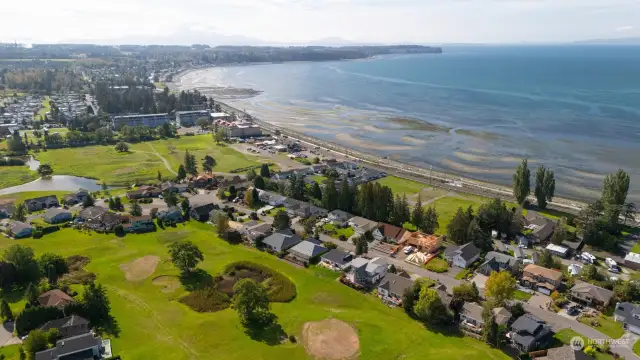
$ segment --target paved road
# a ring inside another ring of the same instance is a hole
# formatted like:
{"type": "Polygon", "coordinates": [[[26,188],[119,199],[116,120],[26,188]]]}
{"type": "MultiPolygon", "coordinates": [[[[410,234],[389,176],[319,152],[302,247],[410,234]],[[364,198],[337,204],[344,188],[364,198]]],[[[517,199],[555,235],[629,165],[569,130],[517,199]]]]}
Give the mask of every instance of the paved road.
{"type": "Polygon", "coordinates": [[[21,340],[13,335],[12,332],[14,327],[13,322],[8,322],[0,325],[0,347],[17,344],[21,344],[21,340]]]}

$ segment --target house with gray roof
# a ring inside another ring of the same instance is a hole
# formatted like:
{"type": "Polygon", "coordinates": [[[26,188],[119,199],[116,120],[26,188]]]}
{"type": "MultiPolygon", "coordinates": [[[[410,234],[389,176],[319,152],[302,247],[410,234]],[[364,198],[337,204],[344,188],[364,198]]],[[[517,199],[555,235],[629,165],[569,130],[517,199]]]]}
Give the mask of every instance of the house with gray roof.
{"type": "Polygon", "coordinates": [[[35,360],[89,359],[100,358],[102,343],[102,339],[90,333],[79,335],[59,340],[56,342],[56,346],[50,349],[38,352],[35,355],[35,360]]]}
{"type": "Polygon", "coordinates": [[[263,203],[273,206],[282,206],[287,198],[286,197],[276,193],[268,191],[260,190],[259,191],[259,200],[263,203]]]}
{"type": "Polygon", "coordinates": [[[308,262],[313,259],[319,256],[328,251],[328,249],[322,246],[310,241],[304,240],[289,249],[289,254],[296,259],[303,262],[308,262]]]}
{"type": "Polygon", "coordinates": [[[378,227],[378,223],[365,218],[359,217],[357,216],[349,219],[348,223],[354,230],[358,234],[362,235],[369,231],[373,232],[378,227]]]}
{"type": "Polygon", "coordinates": [[[593,357],[586,354],[581,350],[577,350],[573,349],[571,345],[565,345],[560,347],[548,349],[545,355],[540,357],[536,356],[534,360],[594,360],[593,357]]]}
{"type": "Polygon", "coordinates": [[[461,329],[469,331],[476,333],[481,333],[484,323],[482,315],[483,308],[478,304],[469,302],[465,302],[463,305],[459,315],[460,315],[460,322],[459,324],[461,329]]]}
{"type": "Polygon", "coordinates": [[[87,221],[97,219],[108,211],[107,209],[99,206],[91,206],[85,208],[78,212],[77,216],[76,218],[82,221],[87,221]]]}
{"type": "Polygon", "coordinates": [[[524,220],[525,224],[525,229],[531,230],[531,231],[528,237],[532,242],[537,243],[544,242],[550,238],[556,226],[556,222],[552,220],[541,215],[534,211],[528,211],[527,215],[526,215],[524,220]]]}
{"type": "Polygon", "coordinates": [[[334,225],[342,227],[347,225],[350,219],[354,217],[353,215],[347,212],[337,209],[328,213],[328,218],[331,222],[334,225]]]}
{"type": "Polygon", "coordinates": [[[39,198],[26,199],[24,202],[26,209],[30,212],[42,210],[53,207],[59,207],[59,203],[57,197],[54,195],[47,195],[49,196],[37,197],[39,198]]]}
{"type": "Polygon", "coordinates": [[[401,305],[403,295],[406,290],[414,284],[413,280],[405,278],[395,274],[391,273],[387,273],[381,281],[377,288],[378,295],[386,302],[390,302],[397,305],[401,305]]]}
{"type": "Polygon", "coordinates": [[[52,329],[57,329],[62,337],[62,338],[66,338],[84,334],[90,332],[89,322],[84,318],[75,314],[70,316],[59,319],[52,320],[45,323],[40,329],[41,330],[46,332],[52,329]]]}
{"type": "Polygon", "coordinates": [[[322,264],[332,269],[340,270],[344,270],[345,268],[349,267],[351,262],[353,258],[353,255],[347,252],[341,251],[336,249],[332,249],[326,253],[321,256],[321,264],[322,264]]]}
{"type": "Polygon", "coordinates": [[[532,351],[546,348],[550,343],[553,337],[553,333],[550,326],[538,318],[530,314],[525,314],[520,317],[511,325],[510,330],[507,336],[510,340],[510,344],[521,352],[530,352],[532,351]]]}
{"type": "Polygon", "coordinates": [[[56,224],[69,221],[71,220],[73,216],[71,212],[67,210],[59,208],[51,208],[46,211],[42,217],[44,221],[50,224],[56,224]]]}
{"type": "Polygon", "coordinates": [[[469,243],[449,249],[445,250],[445,259],[455,266],[462,268],[466,268],[479,258],[481,252],[471,241],[469,243]]]}
{"type": "Polygon", "coordinates": [[[507,271],[512,272],[516,270],[518,265],[520,261],[514,257],[500,252],[490,251],[485,256],[485,261],[480,265],[476,271],[481,274],[489,277],[491,273],[495,271],[507,271]]]}
{"type": "Polygon", "coordinates": [[[601,307],[606,308],[609,304],[613,296],[613,291],[585,282],[577,281],[575,285],[571,288],[569,292],[571,300],[594,307],[601,307]]]}
{"type": "Polygon", "coordinates": [[[17,239],[19,238],[23,238],[31,236],[33,234],[34,228],[29,224],[18,221],[14,221],[10,223],[9,227],[9,231],[12,236],[17,239]]]}
{"type": "Polygon", "coordinates": [[[616,307],[614,311],[614,320],[618,322],[622,323],[624,329],[634,333],[640,335],[640,306],[627,302],[621,302],[616,304],[616,307]]]}
{"type": "Polygon", "coordinates": [[[351,267],[349,271],[346,275],[346,279],[352,283],[364,286],[375,284],[383,278],[387,274],[388,264],[384,258],[377,257],[371,260],[359,257],[351,261],[351,267]]]}
{"type": "Polygon", "coordinates": [[[264,238],[268,236],[272,233],[272,225],[267,223],[260,223],[244,228],[243,226],[244,234],[248,239],[253,241],[261,237],[264,238]]]}
{"type": "Polygon", "coordinates": [[[7,218],[11,217],[13,213],[16,209],[15,205],[12,203],[6,203],[4,204],[0,204],[0,219],[7,218]]]}
{"type": "Polygon", "coordinates": [[[179,223],[183,221],[183,216],[181,208],[177,206],[173,206],[165,210],[159,211],[156,215],[157,218],[164,222],[171,223],[179,223]]]}
{"type": "Polygon", "coordinates": [[[271,235],[265,238],[262,243],[267,248],[275,252],[285,251],[294,246],[303,240],[296,234],[292,233],[288,228],[284,230],[280,230],[275,232],[271,235]]]}

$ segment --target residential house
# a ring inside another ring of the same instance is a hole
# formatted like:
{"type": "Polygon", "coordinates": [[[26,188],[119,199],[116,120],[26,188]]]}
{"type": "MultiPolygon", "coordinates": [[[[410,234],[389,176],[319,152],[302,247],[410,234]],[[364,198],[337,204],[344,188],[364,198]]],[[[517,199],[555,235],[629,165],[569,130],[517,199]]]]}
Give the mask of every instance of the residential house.
{"type": "Polygon", "coordinates": [[[520,317],[511,325],[510,330],[507,336],[510,340],[511,345],[522,352],[528,352],[547,347],[553,338],[553,333],[550,326],[543,321],[530,314],[525,314],[520,317]]]}
{"type": "Polygon", "coordinates": [[[284,180],[288,179],[292,176],[296,175],[300,172],[297,170],[292,170],[288,171],[283,171],[273,174],[272,173],[272,178],[276,180],[284,180]]]}
{"type": "Polygon", "coordinates": [[[187,191],[188,189],[188,184],[180,183],[176,183],[169,181],[168,181],[161,184],[160,188],[163,192],[167,191],[167,192],[179,194],[187,191]]]}
{"type": "Polygon", "coordinates": [[[190,178],[189,181],[190,185],[196,188],[206,188],[209,186],[214,186],[219,185],[218,183],[218,179],[216,179],[215,175],[211,174],[201,174],[197,176],[190,178]]]}
{"type": "Polygon", "coordinates": [[[406,230],[402,228],[392,225],[384,223],[379,223],[377,229],[373,233],[374,238],[379,241],[384,241],[392,243],[399,243],[406,232],[406,230]]]}
{"type": "Polygon", "coordinates": [[[138,233],[146,232],[155,230],[155,225],[153,219],[150,215],[143,215],[141,216],[131,217],[128,223],[124,224],[123,227],[125,232],[138,233]]]}
{"type": "Polygon", "coordinates": [[[342,251],[335,249],[333,249],[328,252],[322,255],[320,263],[330,268],[341,271],[349,267],[351,262],[353,258],[352,254],[342,251]]]}
{"type": "Polygon", "coordinates": [[[585,282],[577,281],[575,285],[569,290],[570,299],[576,302],[585,304],[589,306],[606,308],[609,304],[613,296],[613,291],[585,282]]]}
{"type": "Polygon", "coordinates": [[[411,232],[407,231],[400,242],[401,246],[411,246],[416,247],[419,251],[427,253],[431,253],[436,251],[440,246],[442,240],[442,236],[431,235],[425,234],[421,232],[411,232]]]}
{"type": "Polygon", "coordinates": [[[453,296],[447,292],[447,289],[445,285],[441,283],[440,283],[432,288],[437,292],[439,297],[444,305],[448,308],[451,308],[453,299],[453,296]]]}
{"type": "Polygon", "coordinates": [[[46,332],[52,329],[57,329],[63,339],[65,338],[72,337],[84,334],[90,332],[89,321],[82,317],[77,315],[73,315],[59,319],[52,320],[45,323],[40,329],[41,330],[46,332]]]}
{"type": "Polygon", "coordinates": [[[263,240],[263,245],[267,248],[275,252],[280,252],[285,251],[294,246],[303,240],[296,234],[292,233],[288,228],[284,230],[280,230],[275,232],[271,235],[267,237],[263,240]]]}
{"type": "Polygon", "coordinates": [[[324,247],[306,240],[297,244],[289,249],[289,254],[298,261],[307,262],[311,261],[329,250],[324,247]]]}
{"type": "Polygon", "coordinates": [[[571,345],[565,345],[560,347],[548,349],[544,351],[542,356],[538,356],[534,355],[532,357],[533,360],[594,360],[594,358],[586,354],[581,350],[577,350],[573,349],[571,345]]]}
{"type": "Polygon", "coordinates": [[[156,215],[157,218],[164,222],[169,223],[179,223],[183,221],[182,209],[176,205],[165,210],[159,211],[156,215]]]}
{"type": "Polygon", "coordinates": [[[50,224],[55,224],[65,222],[72,220],[73,216],[71,212],[60,208],[51,208],[46,211],[42,217],[44,221],[50,224]]]}
{"type": "Polygon", "coordinates": [[[280,206],[282,206],[287,198],[284,196],[269,191],[259,190],[259,198],[261,202],[275,207],[280,206]]]}
{"type": "Polygon", "coordinates": [[[80,203],[83,203],[84,201],[90,194],[87,190],[83,189],[80,189],[74,193],[65,195],[62,198],[63,203],[66,205],[72,205],[80,203]]]}
{"type": "Polygon", "coordinates": [[[460,312],[460,327],[465,330],[480,334],[484,325],[482,314],[483,308],[477,304],[469,302],[465,302],[460,312]]]}
{"type": "Polygon", "coordinates": [[[27,210],[30,212],[42,210],[53,207],[59,207],[59,203],[57,197],[53,195],[46,196],[35,198],[24,200],[24,204],[27,210]]]}
{"type": "Polygon", "coordinates": [[[38,301],[41,306],[50,307],[55,307],[59,309],[63,309],[67,305],[76,302],[73,298],[64,292],[59,289],[54,289],[41,294],[38,298],[38,301]]]}
{"type": "Polygon", "coordinates": [[[563,246],[553,244],[549,244],[546,248],[550,253],[556,256],[558,256],[562,258],[566,258],[569,254],[570,253],[569,249],[563,246]]]}
{"type": "Polygon", "coordinates": [[[91,206],[83,209],[79,211],[76,217],[77,220],[83,221],[87,221],[99,218],[101,216],[107,212],[108,210],[105,208],[98,206],[91,206]]]}
{"type": "Polygon", "coordinates": [[[17,239],[31,236],[33,234],[34,228],[30,225],[29,224],[17,221],[12,221],[9,226],[9,231],[12,236],[17,239]]]}
{"type": "Polygon", "coordinates": [[[311,171],[316,174],[321,174],[327,169],[329,169],[329,166],[325,164],[317,164],[311,166],[311,171]]]}
{"type": "Polygon", "coordinates": [[[14,204],[12,203],[3,203],[5,204],[0,204],[0,219],[8,218],[11,217],[16,208],[14,204]]]}
{"type": "Polygon", "coordinates": [[[197,195],[190,198],[190,202],[191,208],[189,214],[192,219],[202,222],[208,221],[210,218],[210,213],[214,210],[216,210],[220,208],[212,202],[211,198],[204,195],[197,195]]]}
{"type": "Polygon", "coordinates": [[[264,239],[272,233],[272,225],[267,223],[259,223],[249,227],[244,228],[244,233],[247,238],[252,241],[262,237],[264,239]]]}
{"type": "Polygon", "coordinates": [[[497,325],[506,325],[511,320],[512,316],[511,312],[509,312],[506,308],[502,307],[497,307],[499,308],[493,308],[492,310],[494,317],[494,321],[495,321],[497,325]]]}
{"type": "Polygon", "coordinates": [[[144,185],[135,190],[130,191],[126,193],[126,196],[129,200],[147,198],[154,198],[159,196],[162,194],[162,190],[160,187],[150,186],[144,185]]]}
{"type": "Polygon", "coordinates": [[[102,350],[102,339],[91,333],[84,334],[59,340],[56,343],[55,347],[35,353],[35,360],[51,360],[84,359],[93,359],[100,358],[102,350]]]}
{"type": "Polygon", "coordinates": [[[519,262],[516,258],[509,255],[493,251],[490,251],[485,256],[485,261],[480,265],[476,271],[477,272],[486,276],[489,276],[492,272],[497,271],[508,271],[513,273],[517,268],[519,262]]]}
{"type": "Polygon", "coordinates": [[[625,266],[631,269],[638,270],[640,270],[640,254],[632,252],[630,252],[625,256],[624,261],[625,266]]]}
{"type": "Polygon", "coordinates": [[[284,202],[285,209],[289,216],[296,217],[307,218],[311,216],[323,217],[327,215],[328,211],[319,207],[309,204],[309,203],[290,198],[287,198],[284,202]]]}
{"type": "Polygon", "coordinates": [[[456,246],[452,248],[445,251],[445,259],[455,266],[462,268],[466,268],[479,258],[481,251],[471,242],[460,246],[456,246]]]}
{"type": "Polygon", "coordinates": [[[331,222],[333,224],[336,226],[341,227],[345,227],[348,223],[350,219],[354,217],[353,215],[344,211],[340,210],[334,210],[330,212],[329,212],[327,217],[331,222]]]}
{"type": "Polygon", "coordinates": [[[535,243],[539,243],[547,241],[551,236],[556,226],[556,222],[552,220],[542,216],[534,211],[528,211],[528,212],[524,219],[525,229],[530,230],[529,238],[535,243]]]}
{"type": "Polygon", "coordinates": [[[616,304],[614,312],[614,320],[623,324],[623,328],[635,334],[640,335],[640,306],[627,302],[620,302],[616,304]]]}
{"type": "Polygon", "coordinates": [[[411,279],[408,279],[392,273],[387,273],[381,281],[377,288],[378,295],[385,301],[398,305],[402,305],[402,298],[404,293],[408,288],[412,286],[413,282],[411,279]]]}
{"type": "Polygon", "coordinates": [[[372,221],[365,218],[359,217],[357,216],[352,218],[348,222],[349,226],[353,228],[356,234],[362,235],[368,232],[372,232],[377,229],[377,222],[372,221]]]}
{"type": "Polygon", "coordinates": [[[561,283],[562,279],[562,274],[560,271],[548,269],[534,264],[528,264],[523,270],[522,281],[523,285],[531,288],[547,295],[551,294],[561,283]]]}
{"type": "Polygon", "coordinates": [[[368,285],[375,284],[387,274],[388,264],[383,258],[377,257],[371,260],[359,257],[351,261],[351,267],[349,271],[346,275],[347,280],[353,283],[365,286],[368,285]]]}

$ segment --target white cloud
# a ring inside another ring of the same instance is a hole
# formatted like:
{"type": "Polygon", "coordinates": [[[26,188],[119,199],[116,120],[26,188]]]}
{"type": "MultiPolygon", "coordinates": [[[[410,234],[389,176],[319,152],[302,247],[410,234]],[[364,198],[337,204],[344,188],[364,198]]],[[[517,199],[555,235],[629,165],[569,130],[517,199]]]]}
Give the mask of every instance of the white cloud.
{"type": "Polygon", "coordinates": [[[12,1],[2,5],[3,19],[0,23],[0,41],[24,40],[48,42],[136,38],[137,34],[160,39],[166,35],[174,35],[171,39],[184,33],[184,41],[189,43],[196,34],[206,42],[208,34],[237,35],[273,43],[300,43],[328,37],[338,37],[361,42],[409,42],[432,43],[461,42],[507,42],[540,41],[549,42],[608,37],[621,33],[632,34],[633,27],[619,25],[640,23],[640,2],[636,0],[180,0],[57,0],[54,5],[48,0],[27,0],[20,2],[12,1]]]}

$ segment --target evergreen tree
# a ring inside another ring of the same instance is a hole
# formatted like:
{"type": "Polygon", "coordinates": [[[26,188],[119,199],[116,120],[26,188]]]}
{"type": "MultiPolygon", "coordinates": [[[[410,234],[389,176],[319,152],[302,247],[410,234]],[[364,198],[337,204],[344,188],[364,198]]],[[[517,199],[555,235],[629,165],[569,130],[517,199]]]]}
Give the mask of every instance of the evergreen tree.
{"type": "Polygon", "coordinates": [[[253,183],[254,183],[254,187],[258,189],[263,190],[265,189],[265,181],[263,177],[261,176],[256,176],[253,183]]]}
{"type": "Polygon", "coordinates": [[[497,346],[498,340],[498,327],[495,321],[495,317],[492,311],[492,307],[488,303],[483,306],[482,317],[484,324],[482,331],[482,336],[484,341],[491,346],[497,346]]]}
{"type": "Polygon", "coordinates": [[[141,206],[136,202],[138,201],[134,201],[130,203],[130,208],[129,212],[131,216],[141,216],[142,214],[142,210],[141,206]]]}
{"type": "Polygon", "coordinates": [[[267,164],[263,164],[261,167],[260,174],[261,177],[266,178],[270,178],[271,176],[270,170],[267,164]]]}
{"type": "Polygon", "coordinates": [[[37,285],[33,283],[29,283],[25,292],[25,297],[27,301],[27,303],[31,304],[32,306],[36,306],[38,305],[38,301],[39,293],[37,285]]]}
{"type": "Polygon", "coordinates": [[[340,187],[338,195],[338,208],[343,211],[350,212],[352,211],[353,203],[353,194],[351,193],[351,189],[347,180],[343,179],[340,184],[340,187]]]}
{"type": "Polygon", "coordinates": [[[191,207],[189,199],[186,198],[182,200],[181,205],[182,212],[184,216],[188,216],[190,211],[191,207]]]}
{"type": "Polygon", "coordinates": [[[486,250],[490,250],[493,244],[490,236],[482,230],[478,223],[477,219],[473,219],[470,223],[467,232],[467,242],[473,242],[476,247],[480,249],[486,250]]]}
{"type": "Polygon", "coordinates": [[[188,150],[185,153],[184,163],[184,167],[187,173],[188,173],[194,176],[198,174],[196,161],[194,155],[190,154],[188,150]]]}
{"type": "Polygon", "coordinates": [[[187,175],[185,167],[181,164],[179,167],[176,178],[179,181],[185,179],[187,175]]]}
{"type": "Polygon", "coordinates": [[[23,222],[26,221],[26,217],[27,213],[24,203],[19,203],[16,207],[16,209],[10,217],[14,220],[23,222]]]}
{"type": "Polygon", "coordinates": [[[338,205],[338,194],[336,190],[335,181],[331,178],[329,178],[326,183],[324,192],[322,195],[322,207],[328,211],[332,211],[336,209],[338,205]]]}
{"type": "Polygon", "coordinates": [[[273,226],[275,230],[282,230],[289,229],[291,224],[290,219],[288,215],[284,210],[279,210],[274,217],[273,226]]]}
{"type": "Polygon", "coordinates": [[[246,176],[248,181],[253,181],[257,175],[254,169],[253,168],[248,170],[246,176]]]}
{"type": "Polygon", "coordinates": [[[456,213],[450,222],[447,226],[447,238],[451,240],[456,244],[461,245],[467,243],[467,237],[469,226],[471,220],[463,209],[459,207],[456,213]]]}
{"type": "Polygon", "coordinates": [[[411,219],[411,223],[418,228],[422,228],[422,227],[424,223],[424,210],[422,206],[422,203],[420,194],[419,193],[418,198],[413,210],[411,219]]]}
{"type": "Polygon", "coordinates": [[[604,206],[604,220],[610,230],[616,231],[619,224],[619,217],[625,204],[630,182],[630,177],[624,170],[620,169],[616,173],[608,175],[604,179],[602,196],[601,201],[604,206]]]}
{"type": "Polygon", "coordinates": [[[424,215],[424,219],[422,229],[425,233],[430,234],[435,234],[436,230],[438,229],[439,225],[438,217],[436,209],[433,207],[428,207],[424,215]]]}
{"type": "Polygon", "coordinates": [[[317,182],[314,182],[311,189],[311,193],[310,194],[312,198],[319,200],[321,200],[323,196],[321,189],[317,182]]]}
{"type": "Polygon", "coordinates": [[[360,255],[368,252],[368,243],[364,236],[360,236],[356,238],[355,237],[354,243],[355,241],[355,249],[356,255],[360,255]]]}
{"type": "Polygon", "coordinates": [[[209,155],[205,155],[203,159],[202,160],[202,167],[204,172],[207,173],[211,173],[213,169],[216,165],[216,160],[212,157],[209,155]]]}
{"type": "Polygon", "coordinates": [[[516,172],[513,176],[513,195],[517,200],[519,204],[523,204],[530,192],[530,171],[528,168],[528,164],[527,159],[523,159],[521,163],[516,170],[516,172]]]}
{"type": "Polygon", "coordinates": [[[158,169],[157,176],[157,180],[160,182],[164,181],[163,180],[163,178],[161,173],[158,169]]]}
{"type": "Polygon", "coordinates": [[[90,207],[94,205],[94,200],[92,196],[91,195],[87,195],[83,200],[83,205],[82,203],[83,208],[85,208],[90,207]]]}
{"type": "Polygon", "coordinates": [[[122,202],[120,197],[116,197],[114,200],[114,206],[115,210],[121,211],[123,208],[122,202]]]}

